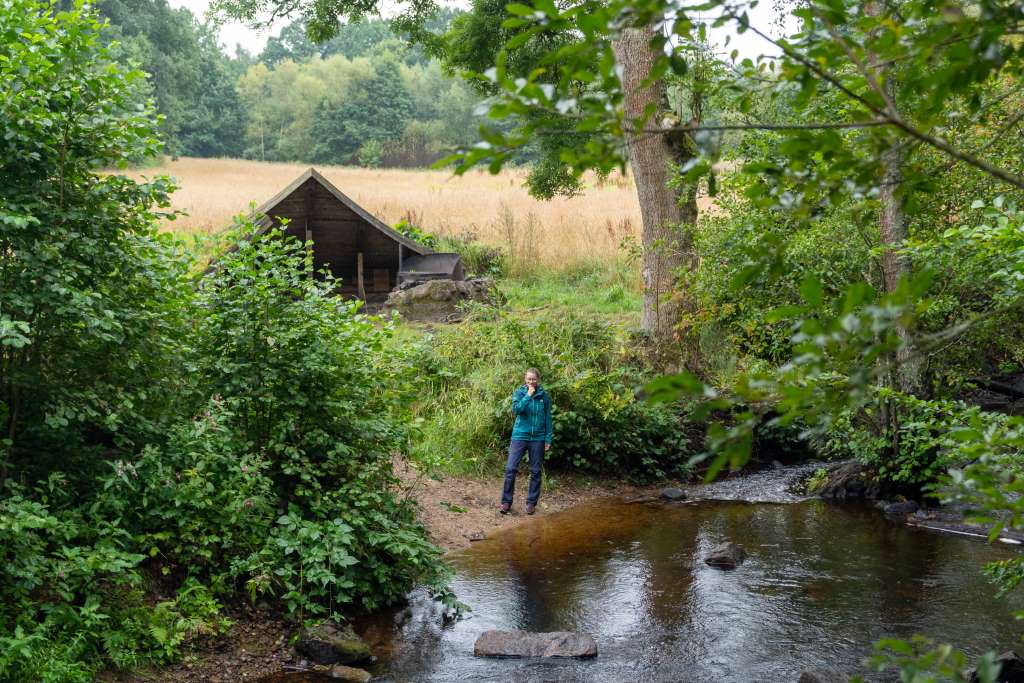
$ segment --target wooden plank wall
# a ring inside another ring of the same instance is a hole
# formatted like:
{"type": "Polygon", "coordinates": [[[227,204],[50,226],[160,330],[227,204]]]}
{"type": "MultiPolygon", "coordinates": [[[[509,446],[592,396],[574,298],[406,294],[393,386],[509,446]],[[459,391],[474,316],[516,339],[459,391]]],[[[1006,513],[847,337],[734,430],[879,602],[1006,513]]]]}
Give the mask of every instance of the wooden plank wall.
{"type": "MultiPolygon", "coordinates": [[[[314,245],[314,262],[317,270],[328,264],[331,272],[342,280],[344,289],[355,287],[357,254],[361,250],[364,255],[364,277],[368,290],[374,279],[374,270],[387,270],[388,289],[397,285],[398,259],[398,243],[375,228],[338,200],[317,182],[311,179],[271,210],[272,217],[291,219],[286,233],[300,240],[305,240],[307,225],[311,231],[314,245]]],[[[382,284],[383,278],[378,276],[377,281],[382,284]]]]}

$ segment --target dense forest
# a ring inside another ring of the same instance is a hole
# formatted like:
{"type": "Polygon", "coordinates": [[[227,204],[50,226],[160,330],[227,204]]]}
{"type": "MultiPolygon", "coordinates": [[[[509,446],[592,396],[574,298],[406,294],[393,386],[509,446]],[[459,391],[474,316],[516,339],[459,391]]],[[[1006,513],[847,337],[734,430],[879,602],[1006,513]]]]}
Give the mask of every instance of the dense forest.
{"type": "MultiPolygon", "coordinates": [[[[316,45],[308,37],[301,21],[288,24],[255,56],[238,45],[233,56],[226,55],[211,24],[201,21],[186,9],[172,9],[165,0],[112,0],[97,3],[98,14],[109,23],[103,30],[104,38],[115,42],[114,59],[125,65],[134,65],[148,74],[147,85],[139,89],[139,102],[151,96],[162,121],[160,129],[168,154],[195,157],[240,157],[263,160],[403,167],[425,166],[471,142],[475,127],[474,109],[480,100],[463,82],[443,73],[439,62],[395,33],[387,21],[371,18],[346,24],[333,39],[316,45]]],[[[445,10],[425,25],[425,30],[442,33],[456,14],[445,10]]]]}
{"type": "MultiPolygon", "coordinates": [[[[936,3],[925,0],[793,3],[801,27],[780,39],[751,24],[744,5],[712,1],[693,8],[659,0],[512,3],[476,0],[465,14],[434,13],[433,2],[410,0],[392,22],[370,19],[365,1],[270,3],[300,16],[257,56],[222,54],[211,28],[160,0],[63,7],[35,0],[2,0],[0,12],[0,679],[20,681],[90,681],[103,672],[170,663],[231,631],[234,611],[257,602],[296,627],[325,618],[339,621],[400,602],[418,585],[438,599],[446,625],[464,609],[447,584],[451,574],[392,469],[398,456],[434,477],[498,472],[512,427],[507,396],[525,367],[538,367],[555,406],[549,473],[650,482],[714,479],[775,456],[849,460],[887,496],[930,504],[960,503],[995,534],[1024,527],[1024,430],[1018,381],[1024,361],[1024,147],[1024,12],[1018,2],[936,3]],[[432,235],[429,226],[400,226],[432,247],[461,253],[469,271],[496,279],[500,297],[469,306],[464,324],[424,328],[365,315],[359,303],[338,298],[331,277],[311,278],[312,256],[305,246],[242,216],[217,245],[198,248],[158,229],[169,218],[174,181],[161,176],[138,183],[117,172],[167,154],[415,167],[444,158],[457,174],[529,161],[528,188],[538,198],[573,196],[619,171],[633,176],[643,218],[639,239],[623,238],[617,256],[542,264],[529,247],[534,221],[507,214],[508,244],[482,244],[472,235],[432,235]],[[761,33],[773,53],[767,60],[717,54],[707,45],[707,22],[761,33]]],[[[952,644],[887,639],[865,666],[917,682],[966,680],[967,658],[952,644]]],[[[982,567],[997,592],[1010,593],[1024,578],[1024,558],[1017,555],[982,567]]],[[[224,0],[218,11],[242,19],[267,6],[256,0],[224,0]]],[[[977,680],[998,681],[993,655],[984,656],[977,680]]]]}

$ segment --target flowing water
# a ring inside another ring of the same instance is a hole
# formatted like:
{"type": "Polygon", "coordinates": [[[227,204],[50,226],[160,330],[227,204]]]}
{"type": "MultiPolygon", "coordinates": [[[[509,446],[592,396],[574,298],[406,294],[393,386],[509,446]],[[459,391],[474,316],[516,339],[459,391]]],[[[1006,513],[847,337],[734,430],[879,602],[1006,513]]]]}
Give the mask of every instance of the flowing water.
{"type": "MultiPolygon", "coordinates": [[[[804,668],[825,667],[873,679],[860,665],[876,639],[892,636],[907,638],[918,632],[957,645],[971,654],[1013,648],[1021,631],[1011,612],[1024,606],[1019,596],[999,601],[979,569],[987,561],[1014,556],[1014,548],[891,524],[872,508],[807,500],[786,503],[703,500],[680,504],[631,504],[607,499],[534,520],[449,556],[457,571],[453,589],[474,611],[459,622],[442,627],[438,609],[428,598],[414,593],[408,607],[361,625],[381,660],[370,669],[384,681],[564,681],[795,682],[804,668]],[[591,633],[598,643],[599,656],[591,661],[484,659],[472,655],[475,638],[487,629],[576,630],[591,633]],[[701,561],[709,549],[724,539],[744,545],[748,560],[735,570],[713,569],[701,561]]],[[[729,498],[741,485],[757,500],[796,500],[779,485],[784,475],[768,474],[753,493],[748,482],[704,490],[702,498],[729,498]]]]}

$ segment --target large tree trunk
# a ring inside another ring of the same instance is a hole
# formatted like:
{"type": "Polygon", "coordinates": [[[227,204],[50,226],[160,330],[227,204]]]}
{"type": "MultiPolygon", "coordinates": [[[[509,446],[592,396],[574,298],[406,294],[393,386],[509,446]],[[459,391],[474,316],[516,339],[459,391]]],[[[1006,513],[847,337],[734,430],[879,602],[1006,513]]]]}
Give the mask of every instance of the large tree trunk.
{"type": "MultiPolygon", "coordinates": [[[[906,156],[903,146],[894,146],[882,153],[883,176],[880,191],[880,205],[879,218],[881,239],[885,248],[882,257],[885,291],[894,292],[900,280],[911,275],[910,265],[905,257],[898,252],[907,238],[908,234],[901,198],[898,193],[902,180],[902,171],[906,156]]],[[[921,391],[921,363],[911,346],[909,330],[901,325],[898,330],[902,345],[896,356],[896,365],[893,383],[901,392],[915,395],[921,391]]]]}
{"type": "MultiPolygon", "coordinates": [[[[639,87],[649,73],[657,56],[650,44],[654,31],[652,27],[626,28],[613,46],[616,59],[622,69],[627,146],[641,210],[642,228],[644,301],[641,326],[651,337],[656,355],[660,357],[676,338],[677,326],[686,301],[685,293],[678,289],[680,274],[693,269],[697,261],[691,228],[697,220],[696,187],[673,190],[667,186],[676,166],[685,162],[695,154],[688,136],[673,130],[660,131],[667,121],[669,129],[679,120],[668,109],[665,81],[659,80],[644,88],[639,87]],[[655,113],[644,121],[642,130],[633,125],[652,104],[655,113]]],[[[690,348],[685,355],[692,356],[696,350],[690,348]]]]}
{"type": "MultiPolygon", "coordinates": [[[[908,236],[907,226],[900,191],[903,180],[903,168],[907,159],[906,146],[896,141],[881,154],[882,177],[879,192],[879,220],[881,241],[884,247],[882,262],[885,291],[892,293],[902,279],[911,275],[910,263],[899,252],[908,236]]],[[[921,392],[921,362],[914,355],[910,343],[909,330],[901,326],[898,331],[903,347],[898,351],[891,384],[904,393],[915,394],[921,392]]],[[[887,65],[881,64],[875,54],[868,54],[868,63],[871,69],[878,77],[892,107],[896,105],[894,85],[887,65]]],[[[871,16],[880,16],[884,10],[883,2],[876,0],[865,5],[865,13],[871,16]]]]}

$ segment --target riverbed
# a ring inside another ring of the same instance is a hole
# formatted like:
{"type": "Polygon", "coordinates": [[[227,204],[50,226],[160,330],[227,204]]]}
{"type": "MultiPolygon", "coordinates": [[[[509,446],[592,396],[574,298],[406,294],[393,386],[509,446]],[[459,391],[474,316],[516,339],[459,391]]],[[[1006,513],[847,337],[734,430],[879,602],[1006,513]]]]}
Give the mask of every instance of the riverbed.
{"type": "Polygon", "coordinates": [[[678,681],[795,682],[804,668],[822,667],[879,681],[861,664],[878,638],[920,635],[955,644],[971,655],[1014,648],[1022,631],[1012,612],[1024,608],[1020,595],[1000,601],[980,570],[987,561],[1012,557],[1016,548],[894,524],[869,505],[833,504],[770,491],[779,478],[766,476],[767,488],[743,494],[766,502],[726,500],[736,488],[709,489],[704,499],[678,503],[628,503],[618,498],[599,500],[533,520],[448,556],[456,571],[453,588],[474,610],[460,621],[443,626],[437,606],[423,594],[413,594],[408,606],[359,624],[380,659],[370,670],[382,681],[678,681]],[[600,655],[591,661],[487,659],[473,657],[473,642],[488,629],[573,630],[594,635],[600,655]],[[702,561],[712,546],[727,539],[745,546],[747,560],[734,570],[714,569],[702,561]]]}

